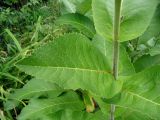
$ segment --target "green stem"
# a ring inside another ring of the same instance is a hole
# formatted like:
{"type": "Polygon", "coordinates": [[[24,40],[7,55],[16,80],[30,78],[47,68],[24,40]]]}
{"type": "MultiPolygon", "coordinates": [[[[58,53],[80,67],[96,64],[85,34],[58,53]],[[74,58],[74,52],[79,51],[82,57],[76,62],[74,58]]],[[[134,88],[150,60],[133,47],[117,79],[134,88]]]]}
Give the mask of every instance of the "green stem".
{"type": "MultiPolygon", "coordinates": [[[[114,31],[113,40],[113,75],[115,79],[116,81],[118,77],[118,70],[119,54],[119,38],[120,26],[121,10],[122,0],[115,0],[115,7],[114,22],[113,27],[114,31]]],[[[110,113],[110,120],[114,120],[115,105],[111,104],[110,113]]]]}

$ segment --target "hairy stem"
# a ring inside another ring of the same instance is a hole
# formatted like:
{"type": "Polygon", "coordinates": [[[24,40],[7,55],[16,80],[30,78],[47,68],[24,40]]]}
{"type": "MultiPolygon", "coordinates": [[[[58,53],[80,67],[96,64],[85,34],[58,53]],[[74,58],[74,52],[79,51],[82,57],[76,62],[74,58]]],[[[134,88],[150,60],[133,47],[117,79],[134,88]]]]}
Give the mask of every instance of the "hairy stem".
{"type": "MultiPolygon", "coordinates": [[[[121,12],[121,8],[122,0],[115,0],[115,7],[114,22],[113,27],[114,31],[113,40],[113,75],[115,79],[116,81],[118,77],[118,69],[119,53],[119,40],[120,24],[121,12]]],[[[114,120],[115,105],[111,104],[110,113],[110,120],[114,120]]]]}

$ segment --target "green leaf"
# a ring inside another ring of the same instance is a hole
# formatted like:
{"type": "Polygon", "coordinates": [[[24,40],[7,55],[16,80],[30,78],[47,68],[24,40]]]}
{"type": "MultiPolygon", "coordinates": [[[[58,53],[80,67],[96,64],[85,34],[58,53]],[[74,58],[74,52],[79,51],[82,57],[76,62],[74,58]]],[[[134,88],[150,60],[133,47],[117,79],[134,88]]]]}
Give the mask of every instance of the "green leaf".
{"type": "MultiPolygon", "coordinates": [[[[113,50],[113,46],[112,42],[106,40],[102,37],[98,35],[95,35],[94,39],[93,37],[93,43],[101,52],[106,58],[107,61],[109,62],[110,70],[112,70],[112,66],[113,56],[112,57],[113,50]]],[[[130,75],[134,73],[135,73],[134,67],[124,47],[123,46],[122,44],[120,47],[119,62],[119,75],[121,76],[125,76],[130,75]]]]}
{"type": "Polygon", "coordinates": [[[95,47],[89,39],[84,36],[80,34],[77,34],[73,33],[71,34],[67,34],[42,47],[37,50],[33,55],[19,62],[17,66],[23,71],[40,79],[46,80],[47,81],[51,81],[59,85],[60,87],[68,89],[78,89],[80,88],[84,90],[88,90],[93,94],[95,94],[99,96],[109,98],[113,96],[118,93],[121,89],[122,85],[122,81],[115,81],[111,73],[107,60],[106,60],[104,55],[95,47]]]}
{"type": "MultiPolygon", "coordinates": [[[[146,115],[143,114],[138,111],[137,113],[137,111],[133,111],[132,109],[126,107],[120,106],[116,106],[115,116],[115,120],[154,120],[152,119],[146,115]]],[[[95,98],[95,99],[99,106],[102,112],[107,116],[109,116],[110,112],[110,104],[108,104],[105,102],[100,98],[95,98]]]]}
{"type": "Polygon", "coordinates": [[[82,111],[78,111],[67,110],[63,111],[60,111],[54,114],[53,117],[54,115],[53,119],[50,120],[105,120],[108,118],[100,111],[98,111],[94,113],[89,113],[82,111]]]}
{"type": "Polygon", "coordinates": [[[146,68],[154,66],[160,64],[160,55],[153,56],[147,55],[145,55],[139,58],[139,59],[135,61],[134,66],[136,70],[136,72],[139,72],[145,69],[146,68]]]}
{"type": "MultiPolygon", "coordinates": [[[[160,90],[160,70],[160,66],[155,66],[151,68],[150,68],[136,74],[125,78],[124,77],[121,79],[125,80],[121,94],[119,96],[119,100],[114,101],[114,105],[115,104],[119,106],[131,109],[132,111],[136,111],[148,116],[149,117],[153,119],[160,119],[159,112],[160,114],[160,101],[157,101],[157,100],[160,96],[159,92],[160,90]]],[[[113,103],[113,100],[106,100],[107,102],[112,101],[113,103]]]]}
{"type": "Polygon", "coordinates": [[[152,56],[160,55],[160,45],[159,44],[149,50],[149,54],[152,56]]]}
{"type": "Polygon", "coordinates": [[[39,40],[39,34],[42,29],[42,24],[41,26],[42,21],[42,17],[40,16],[39,15],[37,22],[35,26],[35,31],[31,39],[31,41],[36,42],[39,40]]]}
{"type": "Polygon", "coordinates": [[[145,32],[141,37],[140,35],[139,42],[140,43],[142,44],[147,43],[145,42],[153,38],[154,36],[155,38],[158,37],[160,34],[160,21],[159,23],[160,19],[160,5],[158,6],[153,18],[152,19],[152,20],[149,26],[145,32]]]}
{"type": "Polygon", "coordinates": [[[83,0],[83,2],[78,5],[77,5],[76,9],[78,13],[83,14],[87,13],[91,8],[91,6],[92,0],[83,0]]]}
{"type": "Polygon", "coordinates": [[[29,105],[28,105],[22,109],[22,110],[19,116],[18,115],[18,120],[24,120],[33,118],[37,118],[39,115],[44,114],[52,114],[60,110],[66,109],[67,107],[67,109],[76,110],[83,110],[84,108],[83,102],[82,102],[77,94],[73,92],[70,92],[64,95],[65,96],[58,97],[54,99],[34,99],[30,101],[29,105]]]}
{"type": "Polygon", "coordinates": [[[56,20],[56,23],[61,24],[59,25],[66,24],[70,25],[77,29],[81,32],[87,36],[91,38],[94,36],[95,32],[95,30],[93,22],[87,17],[83,15],[76,13],[74,14],[67,14],[63,15],[56,20]]]}
{"type": "Polygon", "coordinates": [[[83,3],[83,0],[61,0],[63,4],[63,7],[60,9],[62,9],[62,13],[75,13],[76,11],[76,6],[80,5],[82,1],[83,3]]]}
{"type": "MultiPolygon", "coordinates": [[[[123,0],[122,5],[122,9],[121,13],[122,19],[121,17],[120,32],[120,42],[131,40],[139,36],[144,33],[144,32],[147,28],[149,25],[155,10],[158,2],[158,0],[123,0]]],[[[93,0],[92,4],[93,16],[96,29],[97,33],[99,34],[108,40],[112,40],[113,32],[113,25],[114,7],[114,0],[93,0]]]]}
{"type": "Polygon", "coordinates": [[[5,29],[6,33],[11,37],[17,48],[20,53],[22,50],[21,46],[19,42],[13,34],[9,29],[5,29]]]}
{"type": "Polygon", "coordinates": [[[11,109],[15,108],[18,104],[20,102],[24,99],[29,99],[34,97],[35,98],[40,96],[44,94],[45,95],[49,95],[49,97],[51,93],[52,97],[55,97],[59,95],[59,94],[63,92],[63,89],[62,89],[53,83],[52,82],[48,82],[43,80],[35,79],[33,79],[29,81],[22,89],[18,89],[14,91],[15,92],[11,94],[6,98],[8,98],[7,102],[5,104],[5,108],[7,109],[11,109]]]}
{"type": "Polygon", "coordinates": [[[67,12],[71,13],[75,13],[76,11],[76,7],[74,3],[69,0],[62,0],[62,1],[67,12]]]}
{"type": "MultiPolygon", "coordinates": [[[[115,119],[118,120],[154,120],[150,118],[149,117],[138,112],[132,111],[128,109],[125,111],[125,112],[115,119]]],[[[121,108],[120,110],[122,110],[121,108]]]]}

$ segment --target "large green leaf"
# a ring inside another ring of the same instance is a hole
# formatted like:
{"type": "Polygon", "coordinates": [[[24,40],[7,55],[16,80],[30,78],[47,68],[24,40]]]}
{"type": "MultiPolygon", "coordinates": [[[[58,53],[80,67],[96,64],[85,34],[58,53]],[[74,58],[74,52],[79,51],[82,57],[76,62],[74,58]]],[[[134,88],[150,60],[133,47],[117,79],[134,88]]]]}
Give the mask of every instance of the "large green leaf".
{"type": "Polygon", "coordinates": [[[146,68],[151,67],[157,65],[159,65],[160,63],[160,55],[153,56],[147,55],[145,55],[139,58],[139,59],[135,61],[134,66],[136,70],[136,72],[139,72],[145,69],[146,68]]]}
{"type": "Polygon", "coordinates": [[[58,97],[54,99],[34,99],[30,101],[29,105],[28,105],[22,109],[22,110],[19,116],[18,115],[18,120],[26,120],[31,119],[33,120],[33,118],[37,118],[42,114],[52,114],[60,110],[66,109],[77,110],[83,110],[84,108],[83,100],[82,102],[81,100],[77,94],[73,92],[70,92],[60,97],[58,97]]]}
{"type": "Polygon", "coordinates": [[[83,0],[83,2],[81,4],[77,5],[76,9],[78,13],[83,14],[84,14],[90,10],[91,8],[91,6],[92,0],[83,0]]]}
{"type": "Polygon", "coordinates": [[[108,117],[105,115],[99,110],[93,113],[88,113],[84,111],[80,110],[82,111],[75,110],[77,111],[74,110],[66,109],[65,110],[61,110],[57,112],[48,114],[47,113],[43,114],[38,115],[40,116],[35,116],[34,118],[26,119],[29,120],[107,120],[108,117]]]}
{"type": "Polygon", "coordinates": [[[149,26],[143,35],[141,36],[140,37],[138,42],[141,43],[146,43],[146,41],[150,40],[150,39],[158,37],[160,34],[160,5],[158,6],[153,18],[152,19],[152,20],[149,26]]]}
{"type": "Polygon", "coordinates": [[[63,11],[64,12],[71,13],[75,13],[76,11],[76,5],[80,4],[81,0],[61,0],[64,6],[61,8],[63,11]]]}
{"type": "MultiPolygon", "coordinates": [[[[157,1],[159,0],[123,0],[122,5],[122,9],[121,13],[122,19],[121,17],[120,32],[120,42],[121,42],[133,39],[141,35],[147,28],[151,20],[157,5],[157,1]]],[[[98,33],[99,34],[104,37],[108,40],[112,40],[113,32],[113,25],[114,7],[114,0],[93,0],[92,8],[93,10],[93,16],[96,29],[98,33]]]]}
{"type": "Polygon", "coordinates": [[[54,117],[50,120],[107,120],[107,116],[104,115],[101,111],[97,111],[94,113],[89,113],[82,111],[78,111],[67,110],[63,111],[59,111],[52,116],[54,117]]]}
{"type": "Polygon", "coordinates": [[[7,102],[5,104],[5,108],[7,109],[11,109],[15,108],[18,104],[20,102],[24,99],[29,99],[34,97],[34,98],[38,97],[42,95],[46,95],[48,96],[55,97],[59,95],[59,94],[63,92],[63,89],[62,89],[53,83],[51,82],[49,82],[42,80],[33,79],[29,81],[22,89],[18,89],[14,91],[15,92],[11,94],[6,98],[8,98],[7,102]]]}
{"type": "MultiPolygon", "coordinates": [[[[95,35],[94,39],[93,37],[93,43],[101,52],[106,58],[107,61],[109,62],[110,70],[112,70],[112,65],[113,57],[112,52],[113,54],[113,46],[112,42],[106,40],[102,37],[98,35],[95,35]]],[[[123,76],[130,75],[134,73],[135,73],[135,71],[132,63],[131,62],[131,61],[124,47],[123,46],[122,44],[120,47],[119,62],[119,75],[123,76]]]]}
{"type": "Polygon", "coordinates": [[[51,81],[59,85],[60,87],[68,89],[76,89],[80,88],[85,90],[89,90],[92,93],[99,96],[109,98],[113,96],[118,93],[121,89],[122,85],[122,81],[115,81],[112,75],[111,74],[110,68],[106,59],[104,55],[93,45],[91,41],[84,36],[80,34],[77,34],[73,33],[71,34],[67,34],[42,47],[37,50],[33,55],[19,62],[17,66],[23,71],[40,79],[46,80],[47,81],[51,81]]]}
{"type": "MultiPolygon", "coordinates": [[[[86,1],[86,0],[60,0],[60,2],[62,2],[61,11],[62,14],[66,14],[66,13],[76,13],[78,7],[79,8],[79,6],[83,5],[83,2],[86,1]]],[[[86,9],[88,9],[86,8],[86,9]]],[[[87,0],[88,1],[88,0],[87,0]]],[[[87,6],[86,6],[87,7],[87,6]]]]}
{"type": "Polygon", "coordinates": [[[61,24],[67,24],[72,26],[77,29],[81,32],[87,36],[91,38],[94,36],[95,32],[95,30],[93,22],[87,17],[83,15],[76,13],[74,14],[67,14],[63,15],[56,20],[56,23],[63,25],[61,24]]]}
{"type": "Polygon", "coordinates": [[[85,14],[87,12],[91,9],[91,4],[92,0],[61,0],[63,4],[62,8],[61,6],[62,12],[63,13],[76,13],[76,12],[81,14],[85,14]]]}
{"type": "Polygon", "coordinates": [[[151,118],[158,120],[160,119],[159,112],[160,114],[160,101],[158,101],[160,96],[159,92],[160,90],[160,70],[160,66],[155,66],[151,68],[149,68],[147,69],[134,75],[124,78],[123,79],[125,80],[121,94],[120,93],[117,97],[117,100],[106,100],[106,102],[112,102],[119,106],[127,108],[133,110],[131,111],[136,111],[141,113],[142,114],[146,115],[151,118]]]}
{"type": "MultiPolygon", "coordinates": [[[[146,115],[143,114],[138,111],[137,113],[137,111],[133,111],[132,109],[125,107],[116,105],[115,118],[115,120],[154,120],[152,119],[146,115]]],[[[95,99],[99,106],[102,112],[107,116],[109,116],[110,112],[110,104],[108,104],[105,102],[100,98],[98,98],[96,97],[95,99]]]]}
{"type": "MultiPolygon", "coordinates": [[[[152,56],[160,55],[160,44],[157,42],[157,44],[149,50],[149,53],[152,56]]],[[[158,41],[158,40],[157,40],[158,41]]]]}
{"type": "MultiPolygon", "coordinates": [[[[128,109],[126,109],[126,111],[118,117],[117,116],[116,120],[154,120],[152,119],[146,115],[142,114],[138,112],[133,111],[128,109]]],[[[120,110],[122,110],[121,108],[120,110]]],[[[116,108],[116,110],[117,110],[117,109],[116,108]]]]}

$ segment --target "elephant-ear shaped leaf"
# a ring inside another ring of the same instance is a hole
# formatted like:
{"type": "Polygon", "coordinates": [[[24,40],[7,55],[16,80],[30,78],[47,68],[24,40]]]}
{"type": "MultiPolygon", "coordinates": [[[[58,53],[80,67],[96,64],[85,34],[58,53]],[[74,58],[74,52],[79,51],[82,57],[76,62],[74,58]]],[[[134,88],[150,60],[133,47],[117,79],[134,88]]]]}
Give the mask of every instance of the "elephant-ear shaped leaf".
{"type": "MultiPolygon", "coordinates": [[[[158,3],[158,0],[123,0],[122,4],[121,15],[120,34],[120,42],[131,40],[143,34],[149,25],[155,11],[156,7],[158,3]]],[[[93,0],[92,8],[93,12],[93,16],[96,29],[97,33],[104,37],[108,40],[112,40],[113,32],[113,25],[114,7],[114,0],[93,0]]]]}
{"type": "Polygon", "coordinates": [[[123,82],[121,80],[117,81],[115,81],[112,75],[110,70],[109,65],[105,57],[92,43],[89,39],[82,35],[81,34],[71,33],[72,34],[67,34],[56,39],[52,42],[38,49],[34,54],[27,58],[26,58],[18,63],[17,66],[19,68],[23,71],[27,73],[36,77],[37,78],[52,82],[57,84],[61,87],[67,89],[77,89],[81,88],[81,89],[90,91],[91,93],[102,97],[109,98],[113,97],[116,94],[121,90],[123,82]]]}

